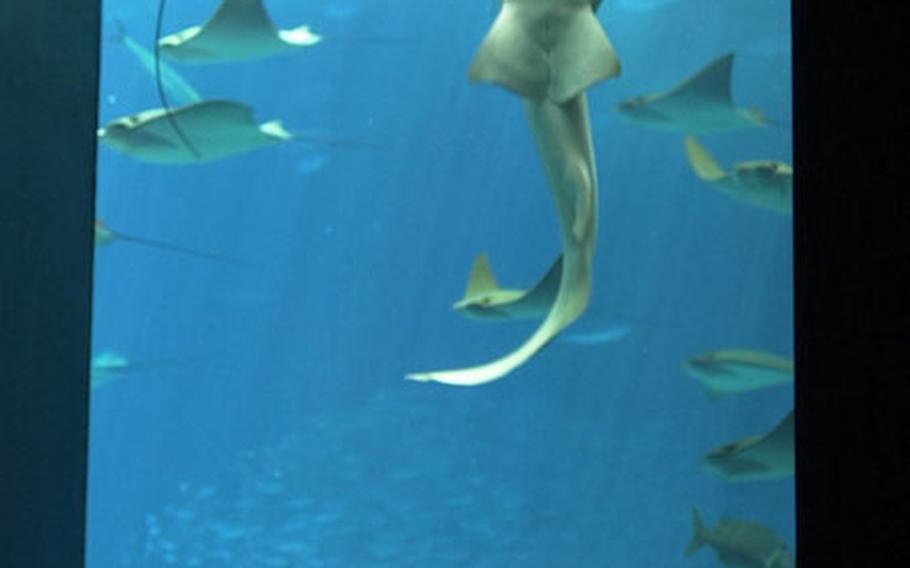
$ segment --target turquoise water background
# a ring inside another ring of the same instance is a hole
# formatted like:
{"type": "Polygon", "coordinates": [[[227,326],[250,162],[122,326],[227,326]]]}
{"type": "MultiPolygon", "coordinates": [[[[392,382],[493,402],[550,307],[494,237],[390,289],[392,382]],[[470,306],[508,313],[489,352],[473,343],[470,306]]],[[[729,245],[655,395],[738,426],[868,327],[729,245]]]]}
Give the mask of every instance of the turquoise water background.
{"type": "MultiPolygon", "coordinates": [[[[464,389],[405,381],[406,372],[483,363],[509,351],[534,329],[536,323],[478,323],[453,313],[475,255],[486,250],[502,284],[525,287],[542,274],[560,251],[554,206],[517,97],[497,88],[468,83],[466,68],[498,9],[496,2],[455,0],[270,0],[266,5],[279,27],[307,24],[333,41],[278,58],[227,65],[173,66],[207,98],[231,98],[255,107],[258,120],[282,119],[289,129],[364,141],[369,149],[292,143],[208,164],[181,166],[146,165],[102,146],[98,166],[98,216],[116,230],[248,260],[254,267],[219,264],[117,242],[96,251],[93,350],[124,353],[136,369],[92,395],[87,555],[89,566],[194,566],[719,567],[711,552],[683,559],[695,505],[711,526],[721,517],[747,518],[768,525],[794,546],[793,480],[729,484],[698,469],[699,456],[722,443],[770,429],[793,405],[788,387],[714,400],[679,368],[685,358],[712,349],[737,346],[793,354],[791,218],[744,206],[704,186],[687,165],[680,137],[625,122],[610,110],[621,99],[670,87],[725,51],[734,51],[733,97],[739,106],[756,107],[784,125],[790,122],[789,3],[783,0],[605,0],[598,14],[623,64],[623,75],[588,91],[601,192],[592,307],[572,330],[627,325],[631,331],[619,341],[590,346],[555,343],[508,377],[486,386],[464,389]],[[407,41],[375,43],[343,40],[382,37],[407,41]]],[[[152,79],[120,43],[104,41],[99,123],[159,105],[152,79]]],[[[754,158],[792,162],[790,129],[775,127],[700,137],[723,165],[754,158]]],[[[105,38],[112,38],[116,18],[139,43],[152,47],[157,3],[105,1],[105,38]]],[[[169,2],[164,28],[167,33],[205,20],[217,2],[169,2]]]]}

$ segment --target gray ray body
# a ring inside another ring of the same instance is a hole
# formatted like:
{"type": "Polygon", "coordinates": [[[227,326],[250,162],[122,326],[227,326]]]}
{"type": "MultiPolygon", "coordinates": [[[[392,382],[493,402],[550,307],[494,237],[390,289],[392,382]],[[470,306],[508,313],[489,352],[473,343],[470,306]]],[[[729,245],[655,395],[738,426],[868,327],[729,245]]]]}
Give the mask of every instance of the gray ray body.
{"type": "Polygon", "coordinates": [[[698,177],[723,193],[743,203],[784,214],[790,214],[792,210],[793,170],[789,165],[781,162],[766,160],[749,161],[737,163],[728,171],[723,171],[713,158],[693,137],[689,136],[684,141],[687,158],[691,167],[698,177]]]}
{"type": "Polygon", "coordinates": [[[715,449],[704,456],[701,463],[701,468],[731,482],[778,479],[789,477],[794,474],[795,453],[794,448],[794,417],[792,409],[779,424],[769,432],[762,435],[745,437],[715,449]]]}
{"type": "Polygon", "coordinates": [[[622,102],[614,109],[621,117],[640,125],[667,131],[690,134],[702,134],[762,126],[767,123],[756,110],[734,108],[731,96],[731,75],[734,55],[725,54],[670,90],[636,97],[622,102]]]}
{"type": "Polygon", "coordinates": [[[408,379],[464,386],[475,386],[501,378],[525,363],[584,312],[590,299],[592,262],[597,226],[597,179],[585,88],[620,73],[620,65],[611,45],[593,12],[591,0],[503,0],[501,11],[481,46],[469,72],[471,80],[492,82],[521,96],[543,167],[550,184],[559,222],[562,245],[562,268],[558,292],[543,322],[521,346],[503,357],[482,365],[458,369],[409,374],[408,379]]]}
{"type": "Polygon", "coordinates": [[[258,59],[293,51],[318,44],[323,39],[305,26],[284,30],[275,28],[263,5],[262,0],[223,0],[212,16],[204,25],[188,28],[161,38],[159,42],[159,52],[164,56],[185,63],[211,63],[258,59]]]}
{"type": "Polygon", "coordinates": [[[210,100],[171,109],[171,116],[191,144],[198,156],[184,143],[164,109],[153,109],[113,120],[97,132],[101,142],[136,159],[149,162],[175,164],[212,161],[289,141],[294,137],[283,128],[281,121],[272,121],[260,124],[254,122],[252,109],[244,104],[225,100],[210,100]]]}

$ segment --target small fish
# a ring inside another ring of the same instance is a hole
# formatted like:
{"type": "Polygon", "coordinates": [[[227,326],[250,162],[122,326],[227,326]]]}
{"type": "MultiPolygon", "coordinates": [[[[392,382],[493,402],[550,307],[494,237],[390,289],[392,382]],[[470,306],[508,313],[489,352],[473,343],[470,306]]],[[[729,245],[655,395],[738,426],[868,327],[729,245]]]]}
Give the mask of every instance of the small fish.
{"type": "Polygon", "coordinates": [[[546,315],[557,296],[562,268],[562,256],[560,255],[547,271],[543,278],[528,290],[510,289],[500,288],[490,266],[487,255],[482,253],[475,259],[463,298],[453,305],[453,309],[463,316],[479,319],[509,319],[542,318],[546,315]]]}
{"type": "MultiPolygon", "coordinates": [[[[180,105],[200,102],[202,98],[196,89],[172,67],[164,62],[160,62],[160,70],[161,84],[170,102],[180,105]]],[[[117,34],[113,40],[124,45],[137,60],[153,81],[156,77],[156,59],[154,54],[143,47],[135,40],[126,33],[125,26],[120,20],[115,20],[117,34]]]]}
{"type": "Polygon", "coordinates": [[[568,343],[587,346],[596,345],[618,341],[626,337],[631,330],[630,326],[624,323],[620,323],[585,332],[578,332],[561,335],[557,341],[561,343],[568,343]]]}
{"type": "Polygon", "coordinates": [[[130,365],[129,360],[123,355],[113,351],[103,351],[93,358],[90,369],[90,384],[92,390],[104,387],[125,377],[130,365]]]}
{"type": "Polygon", "coordinates": [[[701,463],[701,468],[730,482],[777,479],[789,477],[794,474],[794,415],[792,409],[777,426],[768,433],[743,438],[715,449],[704,456],[701,463]]]}
{"type": "Polygon", "coordinates": [[[725,349],[700,354],[685,361],[682,365],[684,371],[704,385],[712,396],[748,392],[792,382],[794,371],[792,359],[762,351],[741,349],[725,349]]]}
{"type": "Polygon", "coordinates": [[[793,169],[785,163],[772,161],[751,161],[738,163],[728,172],[723,171],[713,158],[698,142],[693,136],[687,136],[684,141],[685,150],[690,166],[700,179],[707,182],[725,194],[739,201],[779,213],[790,214],[792,210],[793,169]]]}
{"type": "Polygon", "coordinates": [[[731,77],[734,55],[729,53],[720,57],[678,85],[666,91],[635,97],[622,102],[614,109],[620,116],[634,123],[663,130],[687,134],[704,134],[731,130],[766,126],[768,122],[758,110],[734,108],[731,97],[731,77]]]}
{"type": "Polygon", "coordinates": [[[714,549],[721,564],[731,568],[795,568],[795,559],[781,538],[770,529],[751,521],[735,519],[721,519],[715,529],[711,530],[705,526],[697,509],[693,509],[693,536],[685,552],[686,557],[691,556],[706,544],[714,549]]]}

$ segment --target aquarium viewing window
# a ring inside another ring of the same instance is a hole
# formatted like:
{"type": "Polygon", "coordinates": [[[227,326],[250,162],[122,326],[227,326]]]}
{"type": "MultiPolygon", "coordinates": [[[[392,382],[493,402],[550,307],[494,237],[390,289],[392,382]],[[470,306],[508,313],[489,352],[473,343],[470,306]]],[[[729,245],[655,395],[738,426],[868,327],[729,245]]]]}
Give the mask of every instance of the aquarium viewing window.
{"type": "Polygon", "coordinates": [[[99,96],[86,562],[88,567],[443,567],[734,566],[782,568],[795,566],[792,168],[790,6],[788,0],[504,0],[497,2],[222,0],[105,2],[99,96]]]}

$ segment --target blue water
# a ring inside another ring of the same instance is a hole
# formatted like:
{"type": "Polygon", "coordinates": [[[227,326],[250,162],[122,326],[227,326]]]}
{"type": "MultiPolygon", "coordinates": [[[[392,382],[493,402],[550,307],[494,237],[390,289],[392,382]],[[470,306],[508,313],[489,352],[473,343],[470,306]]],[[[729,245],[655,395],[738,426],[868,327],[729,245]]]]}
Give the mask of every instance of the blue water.
{"type": "MultiPolygon", "coordinates": [[[[501,283],[518,287],[535,282],[560,251],[553,205],[521,106],[511,93],[467,82],[467,66],[498,8],[494,1],[362,0],[266,2],[278,26],[310,25],[325,36],[403,38],[403,44],[328,43],[280,57],[243,64],[174,67],[206,97],[235,99],[255,107],[259,121],[281,118],[289,129],[319,132],[372,144],[371,149],[286,144],[208,164],[178,167],[146,164],[102,146],[98,166],[98,216],[116,230],[250,261],[255,266],[226,265],[117,242],[96,251],[94,350],[124,353],[136,371],[92,393],[87,564],[93,568],[183,566],[720,567],[709,551],[684,559],[694,505],[711,525],[724,516],[764,523],[794,546],[793,480],[729,484],[698,469],[699,456],[722,443],[770,429],[793,405],[788,387],[715,400],[679,369],[681,360],[707,350],[738,345],[792,355],[791,218],[742,205],[704,186],[688,169],[680,137],[623,122],[609,109],[623,98],[667,88],[725,51],[736,51],[733,100],[788,125],[791,110],[789,45],[789,6],[785,0],[685,0],[658,2],[606,1],[598,14],[623,63],[623,75],[588,91],[602,196],[592,309],[575,329],[598,329],[597,317],[631,330],[618,340],[587,347],[556,342],[510,376],[479,388],[455,388],[403,380],[407,372],[482,363],[512,350],[534,329],[535,322],[484,324],[454,314],[475,254],[487,251],[501,283]]],[[[104,42],[99,122],[160,105],[150,78],[121,45],[104,42]]],[[[792,162],[789,129],[769,128],[705,136],[701,141],[724,164],[760,158],[792,162]]],[[[137,42],[152,46],[156,3],[106,1],[105,31],[120,17],[137,42]]],[[[166,33],[206,20],[216,1],[169,2],[166,33]]]]}

